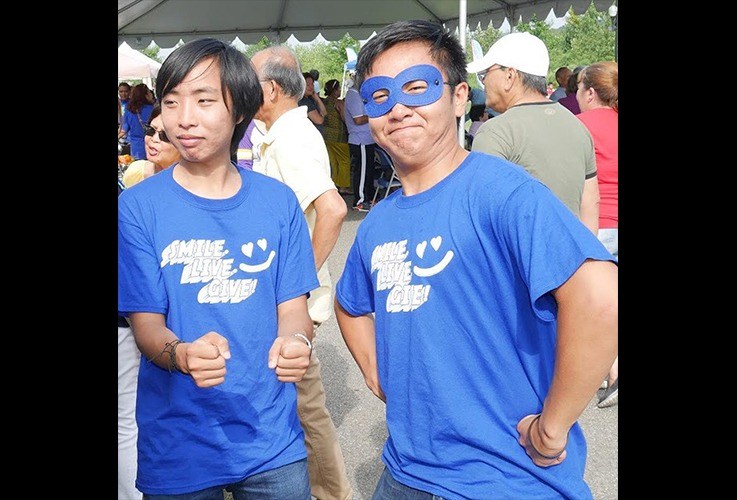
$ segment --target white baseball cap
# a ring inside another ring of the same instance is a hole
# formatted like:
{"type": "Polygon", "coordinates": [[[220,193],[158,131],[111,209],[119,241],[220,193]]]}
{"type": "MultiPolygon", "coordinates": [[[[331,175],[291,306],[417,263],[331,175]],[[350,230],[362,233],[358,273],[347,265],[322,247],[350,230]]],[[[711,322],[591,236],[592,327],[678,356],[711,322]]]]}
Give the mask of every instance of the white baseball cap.
{"type": "Polygon", "coordinates": [[[527,32],[515,32],[503,36],[492,45],[484,56],[467,64],[468,73],[478,73],[496,64],[507,67],[511,67],[528,74],[546,77],[549,67],[549,54],[544,42],[537,37],[527,32]]]}

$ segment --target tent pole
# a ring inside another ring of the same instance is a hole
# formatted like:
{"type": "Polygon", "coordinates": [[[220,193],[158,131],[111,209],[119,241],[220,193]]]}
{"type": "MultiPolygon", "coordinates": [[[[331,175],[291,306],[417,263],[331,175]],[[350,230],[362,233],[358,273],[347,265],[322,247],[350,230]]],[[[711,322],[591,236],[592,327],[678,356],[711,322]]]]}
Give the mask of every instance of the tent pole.
{"type": "MultiPolygon", "coordinates": [[[[459,0],[459,28],[460,42],[465,54],[466,48],[466,36],[467,14],[467,9],[466,0],[459,0]]],[[[459,121],[458,140],[461,147],[465,147],[465,125],[463,117],[459,121]]]]}

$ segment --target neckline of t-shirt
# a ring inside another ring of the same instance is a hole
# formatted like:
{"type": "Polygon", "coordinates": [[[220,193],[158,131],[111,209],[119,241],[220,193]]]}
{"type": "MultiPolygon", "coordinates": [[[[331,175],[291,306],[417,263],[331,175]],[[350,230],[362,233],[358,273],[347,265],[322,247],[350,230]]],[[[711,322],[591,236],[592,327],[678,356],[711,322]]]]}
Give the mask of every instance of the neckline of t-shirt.
{"type": "Polygon", "coordinates": [[[403,209],[416,207],[430,201],[439,195],[461,175],[468,165],[480,153],[474,152],[469,152],[469,154],[456,169],[436,184],[427,190],[407,197],[403,192],[398,195],[395,202],[397,207],[403,209]]]}
{"type": "Polygon", "coordinates": [[[250,192],[251,182],[250,176],[245,172],[252,172],[247,169],[240,167],[236,163],[230,162],[238,171],[241,177],[241,185],[238,191],[232,197],[221,199],[212,199],[199,196],[187,190],[176,182],[173,178],[173,173],[175,169],[176,165],[169,168],[159,173],[158,175],[167,173],[169,186],[178,196],[188,203],[199,208],[212,211],[220,211],[229,210],[238,206],[246,199],[250,192]]]}

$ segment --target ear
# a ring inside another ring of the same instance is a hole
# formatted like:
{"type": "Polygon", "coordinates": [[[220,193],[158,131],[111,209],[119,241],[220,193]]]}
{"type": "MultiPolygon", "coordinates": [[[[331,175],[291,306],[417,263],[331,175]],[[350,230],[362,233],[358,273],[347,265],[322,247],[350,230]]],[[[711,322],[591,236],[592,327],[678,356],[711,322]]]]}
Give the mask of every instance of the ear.
{"type": "Polygon", "coordinates": [[[469,99],[469,95],[470,89],[468,83],[464,81],[457,84],[453,90],[454,103],[455,111],[455,116],[458,117],[464,116],[466,112],[466,104],[469,99]]]}
{"type": "Polygon", "coordinates": [[[503,85],[504,90],[509,91],[519,79],[519,74],[515,68],[507,68],[503,70],[505,74],[504,78],[503,85]]]}
{"type": "Polygon", "coordinates": [[[277,82],[273,80],[270,80],[268,87],[269,91],[269,95],[271,100],[274,101],[278,98],[278,94],[281,90],[281,88],[277,82]]]}
{"type": "Polygon", "coordinates": [[[586,97],[588,102],[591,103],[598,99],[597,98],[596,90],[592,87],[590,87],[586,92],[586,97]]]}

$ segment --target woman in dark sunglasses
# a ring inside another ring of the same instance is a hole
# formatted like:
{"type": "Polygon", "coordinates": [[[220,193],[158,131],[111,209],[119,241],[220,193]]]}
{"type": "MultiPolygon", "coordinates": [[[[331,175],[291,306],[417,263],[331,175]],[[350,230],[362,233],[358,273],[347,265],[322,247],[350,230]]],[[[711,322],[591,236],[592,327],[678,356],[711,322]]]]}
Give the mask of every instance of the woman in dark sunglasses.
{"type": "Polygon", "coordinates": [[[131,163],[125,172],[123,178],[123,182],[126,188],[128,188],[162,170],[171,166],[179,161],[180,155],[178,151],[169,141],[163,129],[163,124],[160,116],[161,110],[160,106],[157,102],[152,111],[149,123],[144,126],[144,140],[145,144],[146,160],[138,160],[131,163]]]}

